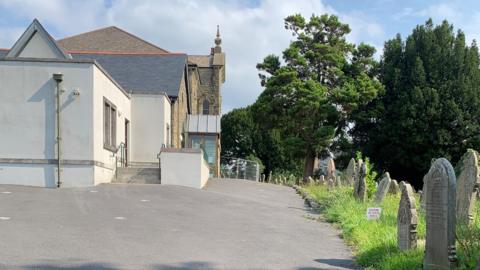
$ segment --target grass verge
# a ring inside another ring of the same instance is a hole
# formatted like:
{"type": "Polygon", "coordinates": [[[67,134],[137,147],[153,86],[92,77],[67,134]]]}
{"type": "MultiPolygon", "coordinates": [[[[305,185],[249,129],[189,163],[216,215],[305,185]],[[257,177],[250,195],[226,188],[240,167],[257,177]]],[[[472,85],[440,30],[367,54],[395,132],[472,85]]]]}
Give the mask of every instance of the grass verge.
{"type": "MultiPolygon", "coordinates": [[[[354,249],[357,263],[367,269],[390,269],[401,270],[422,269],[422,262],[424,253],[425,231],[425,216],[419,210],[419,223],[417,227],[419,241],[416,249],[405,252],[399,251],[397,247],[397,212],[400,199],[400,195],[388,195],[382,203],[378,205],[373,200],[363,203],[357,202],[352,195],[352,188],[343,187],[330,191],[324,186],[309,185],[303,189],[318,201],[320,206],[319,210],[327,221],[334,223],[342,230],[343,239],[354,249]],[[382,214],[379,220],[372,221],[366,220],[366,211],[368,207],[382,207],[382,214]]],[[[480,256],[480,208],[477,203],[477,215],[474,223],[471,227],[458,226],[457,235],[457,250],[459,261],[459,269],[474,269],[477,260],[480,256]]],[[[417,196],[417,209],[419,209],[419,200],[417,196]]]]}

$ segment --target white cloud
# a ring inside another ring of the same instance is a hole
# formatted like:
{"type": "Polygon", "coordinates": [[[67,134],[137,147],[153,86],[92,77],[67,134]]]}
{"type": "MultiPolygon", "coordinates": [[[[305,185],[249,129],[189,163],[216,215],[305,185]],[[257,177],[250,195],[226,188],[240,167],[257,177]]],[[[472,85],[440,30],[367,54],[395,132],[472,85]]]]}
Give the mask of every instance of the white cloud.
{"type": "MultiPolygon", "coordinates": [[[[75,34],[110,25],[116,25],[161,47],[176,52],[185,52],[191,54],[208,54],[212,46],[217,23],[221,26],[222,45],[227,57],[227,79],[222,91],[223,99],[223,113],[233,108],[252,104],[261,91],[255,65],[267,55],[272,53],[280,55],[282,50],[287,47],[292,37],[283,27],[283,19],[287,16],[298,12],[309,18],[312,14],[338,13],[330,7],[323,4],[321,0],[299,0],[295,1],[261,0],[256,4],[247,6],[241,1],[201,0],[194,1],[180,0],[150,0],[142,1],[114,0],[107,7],[102,0],[74,1],[11,0],[0,2],[0,7],[10,10],[17,16],[30,19],[37,17],[42,23],[51,27],[62,37],[75,34]]],[[[382,27],[366,15],[353,13],[351,14],[339,14],[340,18],[351,25],[352,31],[348,39],[354,42],[373,40],[385,34],[382,27]]],[[[0,47],[10,47],[20,32],[16,27],[9,30],[1,29],[0,47]]],[[[382,45],[374,44],[378,49],[382,45]]],[[[47,27],[47,31],[53,31],[47,27]]]]}

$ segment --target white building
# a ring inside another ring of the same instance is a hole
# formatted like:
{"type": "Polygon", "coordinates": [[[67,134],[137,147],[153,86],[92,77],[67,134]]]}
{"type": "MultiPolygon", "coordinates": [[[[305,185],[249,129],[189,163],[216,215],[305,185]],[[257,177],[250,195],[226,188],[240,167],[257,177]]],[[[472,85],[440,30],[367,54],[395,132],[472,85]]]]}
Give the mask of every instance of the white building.
{"type": "Polygon", "coordinates": [[[116,167],[130,165],[141,167],[158,167],[157,156],[161,148],[172,144],[172,122],[177,120],[172,113],[178,98],[187,65],[187,56],[183,54],[143,54],[131,59],[124,54],[67,51],[48,34],[38,21],[34,20],[17,42],[8,50],[0,50],[0,184],[10,184],[46,187],[67,187],[90,186],[110,182],[115,179],[116,167]],[[168,90],[168,86],[155,88],[163,83],[158,76],[151,76],[141,67],[151,67],[150,73],[156,72],[155,67],[163,68],[166,61],[170,72],[167,77],[174,81],[177,88],[168,90]],[[122,74],[128,72],[128,79],[122,74]]]}

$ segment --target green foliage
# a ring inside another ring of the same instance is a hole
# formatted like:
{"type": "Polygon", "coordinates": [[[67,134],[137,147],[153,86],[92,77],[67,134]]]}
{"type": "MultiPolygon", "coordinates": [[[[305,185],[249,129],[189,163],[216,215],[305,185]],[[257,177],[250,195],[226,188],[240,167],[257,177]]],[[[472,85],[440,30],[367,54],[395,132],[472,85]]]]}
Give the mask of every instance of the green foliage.
{"type": "Polygon", "coordinates": [[[269,55],[261,63],[257,64],[261,84],[265,89],[254,104],[246,108],[234,110],[222,117],[222,154],[226,157],[235,157],[244,158],[250,155],[260,158],[265,166],[266,171],[286,171],[290,173],[297,173],[304,167],[302,174],[309,175],[313,174],[313,163],[316,156],[320,151],[330,148],[334,149],[334,138],[345,138],[345,131],[351,112],[361,105],[370,102],[383,87],[377,79],[378,64],[373,57],[375,50],[372,46],[361,44],[357,47],[346,40],[346,36],[350,31],[349,25],[341,23],[335,15],[311,16],[308,21],[299,14],[290,16],[285,19],[285,27],[294,37],[289,47],[284,50],[281,61],[279,56],[269,55]]]}
{"type": "Polygon", "coordinates": [[[229,157],[244,158],[251,154],[255,154],[254,149],[255,134],[256,134],[255,124],[252,117],[250,107],[235,109],[228,113],[222,116],[221,120],[222,132],[222,137],[221,141],[222,153],[223,157],[229,157]]]}
{"type": "Polygon", "coordinates": [[[272,172],[271,179],[272,179],[271,183],[279,184],[284,185],[291,186],[299,183],[301,178],[301,173],[299,172],[295,173],[290,171],[281,170],[277,170],[277,171],[272,172]]]}
{"type": "Polygon", "coordinates": [[[374,164],[371,163],[369,158],[367,157],[363,157],[363,155],[360,151],[356,151],[356,159],[357,161],[361,159],[363,160],[363,161],[366,165],[366,175],[367,193],[369,198],[373,197],[377,190],[376,183],[377,178],[378,174],[374,169],[374,164]]]}
{"type": "Polygon", "coordinates": [[[398,35],[385,43],[384,51],[379,68],[381,81],[385,87],[385,91],[379,93],[378,98],[359,107],[352,115],[352,121],[356,124],[350,132],[353,138],[353,144],[361,147],[362,151],[367,155],[380,167],[390,172],[392,176],[421,186],[421,179],[428,170],[432,158],[444,157],[456,163],[467,148],[480,149],[480,92],[478,86],[480,82],[479,55],[475,40],[469,47],[465,42],[465,36],[462,31],[454,32],[452,25],[445,21],[435,27],[430,19],[423,25],[418,25],[405,40],[398,35]]]}
{"type": "MultiPolygon", "coordinates": [[[[343,237],[347,243],[353,247],[357,263],[367,269],[400,270],[422,269],[425,238],[425,215],[419,210],[419,223],[417,227],[417,234],[419,239],[417,248],[406,252],[399,251],[397,247],[397,215],[400,196],[389,194],[381,204],[382,214],[380,220],[368,221],[365,216],[367,208],[379,206],[372,199],[364,203],[359,202],[353,198],[351,187],[343,187],[328,191],[326,186],[309,185],[303,189],[317,200],[320,206],[319,210],[328,221],[336,224],[341,228],[343,237]]],[[[466,229],[465,227],[457,229],[457,247],[460,269],[474,269],[477,260],[480,256],[480,202],[477,206],[477,214],[474,224],[466,229]]],[[[418,195],[416,199],[418,210],[420,202],[418,195]]]]}
{"type": "Polygon", "coordinates": [[[473,224],[469,226],[465,224],[457,224],[457,244],[458,254],[459,260],[463,262],[461,267],[458,269],[475,269],[480,259],[480,202],[477,202],[476,213],[473,224]]]}
{"type": "Polygon", "coordinates": [[[310,21],[298,14],[290,16],[285,19],[285,28],[291,32],[294,38],[289,47],[283,51],[283,65],[277,56],[269,55],[257,66],[262,85],[265,89],[252,108],[261,129],[265,131],[273,129],[278,131],[286,149],[294,159],[305,159],[304,175],[309,175],[313,174],[313,161],[319,152],[330,147],[334,138],[343,134],[350,113],[360,105],[368,102],[373,99],[382,87],[378,80],[374,80],[376,63],[373,58],[374,48],[363,43],[357,47],[347,41],[345,37],[350,31],[349,26],[340,22],[335,15],[310,16],[310,21]]]}

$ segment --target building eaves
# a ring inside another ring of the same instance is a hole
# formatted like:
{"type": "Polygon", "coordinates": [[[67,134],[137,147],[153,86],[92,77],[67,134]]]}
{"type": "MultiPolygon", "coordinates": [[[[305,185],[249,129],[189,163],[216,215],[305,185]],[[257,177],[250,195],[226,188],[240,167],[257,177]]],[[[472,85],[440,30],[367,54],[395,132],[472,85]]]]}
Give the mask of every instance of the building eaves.
{"type": "Polygon", "coordinates": [[[20,58],[2,57],[4,58],[0,58],[0,62],[7,62],[11,61],[20,62],[34,62],[57,63],[66,63],[89,64],[93,64],[108,78],[117,86],[126,97],[130,99],[130,95],[112,76],[96,61],[92,59],[61,59],[39,58],[20,58]]]}

